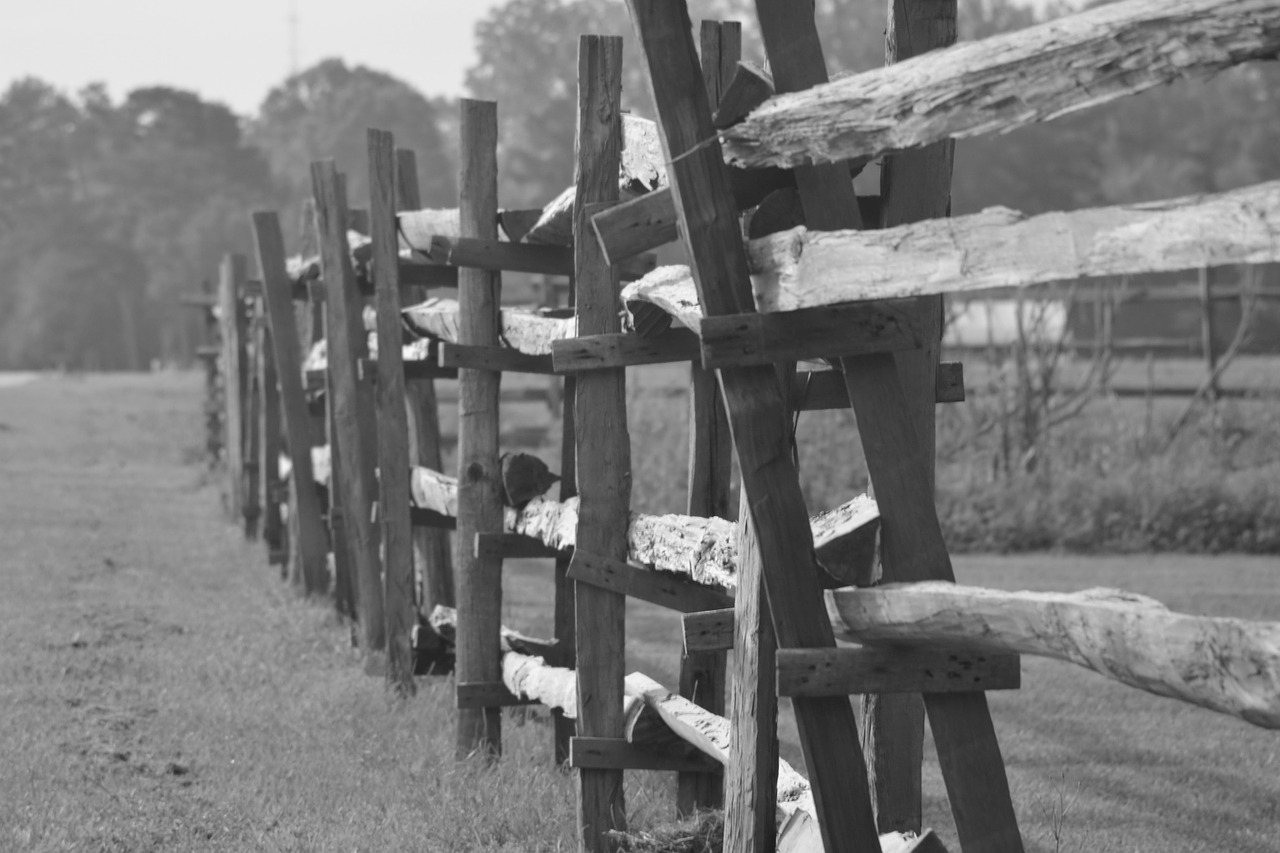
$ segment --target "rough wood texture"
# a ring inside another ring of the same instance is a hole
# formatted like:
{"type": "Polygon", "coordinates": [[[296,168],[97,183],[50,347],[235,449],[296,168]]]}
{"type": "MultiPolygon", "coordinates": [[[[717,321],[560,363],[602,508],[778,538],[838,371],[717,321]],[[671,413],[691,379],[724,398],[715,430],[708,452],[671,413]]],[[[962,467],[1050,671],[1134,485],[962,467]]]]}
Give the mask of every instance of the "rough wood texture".
{"type": "Polygon", "coordinates": [[[374,476],[376,441],[374,435],[372,389],[359,381],[356,370],[359,359],[367,357],[361,299],[355,285],[347,243],[345,190],[333,161],[314,162],[311,169],[316,208],[316,220],[326,292],[328,356],[332,387],[329,401],[340,448],[334,473],[334,485],[341,493],[342,519],[346,533],[357,593],[356,601],[365,652],[378,652],[385,648],[385,625],[377,539],[369,514],[377,491],[374,476]]]}
{"type": "MultiPolygon", "coordinates": [[[[734,518],[730,500],[730,483],[733,446],[727,418],[714,372],[693,364],[690,375],[688,482],[686,510],[690,516],[734,518]]],[[[700,31],[702,72],[710,103],[719,105],[723,90],[729,86],[742,51],[741,25],[736,22],[702,21],[700,31]]],[[[680,695],[718,716],[725,714],[727,699],[727,656],[722,652],[699,653],[682,652],[679,680],[680,695]]],[[[723,807],[726,784],[724,774],[682,773],[677,778],[677,816],[689,816],[702,809],[723,807]]],[[[743,565],[749,565],[753,555],[738,548],[747,555],[743,565]]],[[[708,603],[707,609],[724,606],[708,603]]],[[[672,225],[676,223],[672,204],[672,225]]]]}
{"type": "Polygon", "coordinates": [[[315,478],[311,465],[312,431],[302,383],[296,322],[291,296],[291,284],[286,273],[283,239],[277,215],[272,212],[255,212],[252,217],[255,245],[262,280],[274,360],[278,370],[285,431],[290,452],[300,458],[289,476],[290,498],[290,523],[294,531],[288,545],[298,564],[307,594],[323,594],[328,586],[326,555],[328,543],[323,527],[315,478]]]}
{"type": "Polygon", "coordinates": [[[823,695],[947,693],[1015,689],[1020,686],[1020,658],[1015,654],[936,648],[883,648],[860,646],[829,649],[780,649],[777,659],[776,683],[779,696],[823,695]]]}
{"type": "MultiPolygon", "coordinates": [[[[877,695],[868,690],[861,703],[863,744],[880,831],[920,831],[922,823],[922,767],[925,711],[920,696],[900,693],[877,695]]],[[[881,170],[881,228],[915,221],[947,217],[950,213],[954,140],[946,140],[884,158],[881,170]]],[[[941,297],[921,298],[911,309],[920,330],[920,347],[893,355],[909,412],[925,453],[929,487],[933,491],[936,439],[935,406],[938,364],[944,309],[941,297]]],[[[886,42],[886,64],[891,65],[955,43],[957,36],[957,3],[953,0],[894,0],[890,3],[886,42]]],[[[897,531],[910,535],[904,528],[893,528],[881,544],[881,563],[884,580],[895,581],[905,544],[897,531]]]]}
{"type": "MultiPolygon", "coordinates": [[[[579,40],[578,73],[578,113],[573,214],[574,275],[579,329],[585,334],[618,333],[621,329],[616,305],[617,277],[589,233],[589,205],[616,200],[622,143],[621,82],[622,38],[584,35],[579,40]]],[[[577,544],[590,553],[621,562],[628,558],[627,529],[631,494],[630,439],[627,427],[625,371],[620,368],[589,373],[578,378],[575,398],[578,490],[581,510],[576,536],[577,544]]],[[[625,662],[625,595],[579,582],[575,584],[578,688],[580,701],[579,734],[589,737],[620,738],[623,734],[622,686],[625,662]]],[[[607,831],[626,828],[622,771],[617,769],[580,769],[576,790],[582,850],[604,853],[614,848],[607,831]]]]}
{"type": "MultiPolygon", "coordinates": [[[[703,145],[714,136],[706,91],[697,84],[698,70],[685,4],[666,0],[628,0],[628,7],[642,48],[659,118],[664,155],[681,224],[681,232],[696,275],[701,303],[707,315],[743,313],[752,310],[749,275],[723,156],[718,144],[703,145]]],[[[741,468],[743,486],[757,531],[764,579],[779,645],[810,647],[834,645],[830,624],[816,617],[823,608],[799,479],[789,452],[789,438],[784,424],[785,402],[772,366],[723,370],[719,375],[741,468]]],[[[854,719],[847,699],[805,699],[794,702],[802,746],[819,795],[817,811],[828,852],[874,848],[876,837],[854,719]]]]}
{"type": "Polygon", "coordinates": [[[953,138],[1003,131],[1103,103],[1185,77],[1205,76],[1246,60],[1274,57],[1280,49],[1280,8],[1271,0],[1128,0],[1067,16],[1030,28],[969,43],[801,91],[772,98],[742,122],[720,133],[730,159],[742,165],[798,166],[810,159],[821,162],[877,155],[953,138]]]}
{"type": "MultiPolygon", "coordinates": [[[[507,308],[501,310],[499,339],[501,344],[528,355],[548,355],[552,353],[552,345],[555,341],[575,338],[577,331],[576,318],[557,317],[535,311],[507,308]]],[[[445,342],[458,343],[459,326],[458,303],[455,299],[433,297],[404,309],[403,315],[406,325],[417,334],[445,342]]]]}
{"type": "Polygon", "coordinates": [[[244,410],[246,378],[245,361],[245,328],[241,291],[245,277],[245,259],[240,254],[226,254],[219,267],[219,301],[221,330],[225,451],[225,471],[227,478],[226,505],[230,516],[239,523],[244,505],[244,485],[245,437],[244,410]]]}
{"type": "Polygon", "coordinates": [[[262,316],[258,326],[257,348],[259,354],[257,362],[259,372],[258,381],[262,390],[262,408],[260,450],[258,459],[261,485],[260,501],[263,508],[263,538],[268,550],[269,557],[273,562],[285,549],[283,516],[282,511],[285,486],[280,476],[278,463],[282,446],[282,404],[272,338],[264,300],[262,316]]]}
{"type": "MultiPolygon", "coordinates": [[[[656,127],[652,121],[624,114],[622,121],[622,148],[620,153],[618,178],[616,184],[618,192],[630,199],[659,188],[666,180],[656,127]]],[[[574,206],[578,193],[576,185],[568,188],[545,206],[538,221],[524,237],[525,242],[567,246],[573,245],[574,206]]],[[[596,202],[610,199],[591,199],[596,202]]]]}
{"type": "MultiPolygon", "coordinates": [[[[498,457],[498,414],[500,374],[466,368],[460,371],[457,532],[454,541],[460,627],[457,654],[457,677],[460,682],[499,682],[499,632],[501,608],[501,558],[475,556],[473,544],[477,532],[501,532],[503,523],[498,457]]],[[[496,240],[497,120],[495,103],[463,99],[460,103],[460,233],[465,237],[496,240]]],[[[498,273],[471,268],[459,269],[459,333],[462,344],[488,346],[497,345],[501,283],[498,273]]],[[[501,752],[501,716],[499,708],[459,709],[456,751],[460,759],[479,751],[495,756],[501,752]]]]}
{"type": "MultiPolygon", "coordinates": [[[[428,612],[437,604],[452,606],[456,603],[449,532],[436,528],[415,526],[413,533],[414,566],[420,580],[419,607],[422,612],[428,612]]],[[[409,452],[411,465],[443,470],[438,403],[434,381],[430,378],[407,383],[405,396],[410,432],[409,452]]],[[[415,152],[398,149],[396,155],[397,208],[401,211],[415,210],[421,207],[415,152]]],[[[424,288],[413,287],[404,294],[407,301],[418,304],[425,296],[424,288]]]]}
{"type": "Polygon", "coordinates": [[[568,575],[575,580],[684,613],[713,610],[729,606],[733,599],[722,591],[667,573],[659,573],[622,562],[605,558],[577,549],[573,555],[568,575]]]}
{"type": "Polygon", "coordinates": [[[674,328],[654,337],[644,337],[630,333],[621,333],[570,338],[552,342],[553,367],[557,373],[569,373],[607,368],[688,361],[693,362],[700,358],[701,349],[698,337],[686,329],[674,328]]]}
{"type": "Polygon", "coordinates": [[[761,311],[781,311],[860,300],[882,299],[1037,284],[1083,277],[1180,270],[1220,265],[1269,263],[1280,260],[1280,180],[1227,192],[1029,217],[1008,209],[996,208],[954,219],[936,219],[874,231],[811,231],[796,229],[751,242],[756,300],[761,311]]]}
{"type": "Polygon", "coordinates": [[[745,313],[703,318],[694,280],[687,266],[665,266],[622,288],[622,299],[628,310],[627,324],[643,337],[672,323],[698,331],[703,367],[723,367],[832,356],[901,351],[919,347],[923,340],[918,306],[910,299],[845,304],[771,314],[745,313]]]}
{"type": "MultiPolygon", "coordinates": [[[[379,483],[378,518],[381,525],[383,597],[388,658],[386,672],[387,684],[402,696],[414,695],[415,689],[411,633],[417,621],[409,483],[410,464],[408,419],[405,401],[405,383],[401,347],[389,346],[378,355],[375,394],[379,483]]],[[[388,132],[369,128],[367,133],[370,195],[370,224],[378,333],[382,340],[395,341],[400,331],[400,292],[396,214],[396,161],[393,135],[388,132]]]]}
{"type": "Polygon", "coordinates": [[[1172,612],[1155,599],[1114,589],[1093,589],[1075,593],[1006,592],[938,583],[921,583],[833,593],[837,608],[858,641],[926,644],[982,650],[1018,652],[1067,660],[1148,692],[1179,699],[1237,717],[1266,728],[1280,728],[1280,624],[1195,616],[1172,612]]]}

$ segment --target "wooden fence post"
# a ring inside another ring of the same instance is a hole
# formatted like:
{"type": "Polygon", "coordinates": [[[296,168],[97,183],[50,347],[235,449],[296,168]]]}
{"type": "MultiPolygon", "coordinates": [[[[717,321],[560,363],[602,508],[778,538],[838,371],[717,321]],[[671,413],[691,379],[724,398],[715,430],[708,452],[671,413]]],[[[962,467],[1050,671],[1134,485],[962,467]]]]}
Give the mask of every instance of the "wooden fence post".
{"type": "Polygon", "coordinates": [[[262,303],[263,312],[258,327],[257,347],[260,354],[258,362],[262,402],[260,453],[261,492],[260,499],[263,510],[262,532],[271,565],[285,565],[286,559],[281,509],[284,485],[280,477],[279,459],[281,451],[281,398],[272,337],[264,292],[262,303]]]}
{"type": "Polygon", "coordinates": [[[241,302],[245,272],[245,258],[241,255],[229,253],[222,260],[219,273],[219,298],[222,353],[223,393],[227,488],[227,509],[233,519],[239,520],[244,506],[243,482],[244,448],[244,404],[245,396],[244,317],[241,302]]]}
{"type": "MultiPolygon", "coordinates": [[[[695,362],[691,366],[689,425],[689,463],[687,513],[692,516],[733,518],[733,509],[729,504],[732,442],[714,371],[705,369],[695,362]]],[[[710,102],[714,108],[732,78],[741,54],[741,24],[736,22],[702,21],[700,34],[702,71],[710,102]]],[[[726,701],[726,655],[722,652],[697,652],[682,655],[679,683],[680,693],[716,715],[723,715],[726,701]]],[[[680,772],[677,783],[677,814],[685,817],[698,809],[717,808],[724,804],[725,774],[680,772]]],[[[726,833],[733,833],[732,821],[726,821],[726,833]]],[[[769,708],[762,708],[761,717],[769,717],[769,708]]]]}
{"type": "Polygon", "coordinates": [[[311,462],[311,420],[306,406],[292,296],[292,285],[286,271],[284,247],[278,217],[272,212],[258,212],[253,215],[254,232],[275,361],[278,371],[285,426],[292,463],[290,480],[291,522],[297,535],[289,542],[309,594],[323,594],[329,586],[326,561],[327,539],[324,534],[318,495],[311,462]]]}
{"type": "Polygon", "coordinates": [[[1219,394],[1218,384],[1215,376],[1217,364],[1216,344],[1213,323],[1214,309],[1212,287],[1212,271],[1207,265],[1199,269],[1198,281],[1201,310],[1201,343],[1209,384],[1207,395],[1211,408],[1217,402],[1219,394]]]}
{"type": "MultiPolygon", "coordinates": [[[[413,533],[414,564],[422,579],[423,587],[420,594],[421,611],[428,614],[435,605],[454,606],[456,602],[449,534],[447,530],[431,527],[415,527],[413,533]]],[[[406,402],[412,435],[409,451],[411,464],[423,466],[435,471],[443,471],[438,402],[434,379],[420,379],[406,384],[406,402]]],[[[396,156],[397,207],[400,211],[421,209],[421,202],[415,154],[411,150],[397,149],[396,156]]],[[[409,288],[407,299],[413,303],[425,297],[426,288],[409,288]]]]}
{"type": "Polygon", "coordinates": [[[389,132],[368,129],[368,148],[370,199],[370,235],[372,239],[378,349],[377,358],[376,409],[379,482],[378,515],[381,525],[383,590],[388,656],[386,675],[388,685],[404,696],[414,694],[412,634],[417,621],[410,505],[410,471],[404,365],[401,344],[401,313],[394,139],[389,132]]]}
{"type": "Polygon", "coordinates": [[[377,653],[385,649],[385,626],[377,541],[371,513],[376,493],[374,474],[376,443],[372,422],[373,410],[372,389],[358,378],[358,362],[368,355],[361,300],[352,269],[347,234],[348,215],[345,189],[333,161],[313,162],[311,168],[328,317],[326,332],[328,362],[332,379],[328,403],[334,415],[338,453],[333,456],[330,484],[331,494],[341,491],[344,527],[349,545],[356,592],[356,603],[365,653],[377,653]]]}
{"type": "MultiPolygon", "coordinates": [[[[498,410],[501,373],[491,370],[465,369],[459,370],[458,509],[454,559],[458,600],[457,677],[458,685],[501,682],[500,641],[502,559],[499,555],[476,555],[476,533],[500,533],[504,526],[498,453],[499,431],[498,410]]],[[[497,240],[497,107],[493,102],[464,99],[460,103],[460,150],[459,211],[461,236],[497,240]]],[[[499,339],[500,274],[470,267],[458,269],[459,300],[459,342],[464,345],[497,346],[499,339]]],[[[501,754],[501,708],[459,708],[456,750],[460,759],[479,751],[494,757],[501,754]]]]}
{"type": "MultiPolygon", "coordinates": [[[[621,151],[621,37],[581,36],[579,44],[577,153],[574,212],[574,262],[579,335],[620,333],[616,278],[592,235],[589,216],[592,203],[617,201],[621,151]]],[[[630,443],[627,425],[624,367],[587,372],[577,378],[575,403],[578,488],[580,507],[576,544],[579,550],[622,562],[626,561],[631,488],[630,443]]],[[[579,736],[620,738],[624,735],[622,707],[625,653],[625,596],[587,584],[575,584],[579,736]]],[[[622,769],[579,769],[578,808],[582,850],[597,852],[614,849],[605,831],[626,828],[622,769]]]]}

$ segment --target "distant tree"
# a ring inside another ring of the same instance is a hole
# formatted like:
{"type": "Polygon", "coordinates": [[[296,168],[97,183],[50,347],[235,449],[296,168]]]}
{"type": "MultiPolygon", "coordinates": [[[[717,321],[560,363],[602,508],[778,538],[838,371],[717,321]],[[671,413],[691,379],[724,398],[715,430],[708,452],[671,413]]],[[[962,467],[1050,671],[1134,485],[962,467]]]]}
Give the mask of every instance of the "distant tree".
{"type": "Polygon", "coordinates": [[[73,99],[38,81],[22,81],[7,90],[0,100],[0,182],[6,202],[0,220],[0,289],[5,357],[31,364],[80,364],[107,367],[143,367],[154,357],[181,358],[192,353],[194,316],[177,301],[212,269],[220,253],[245,244],[247,210],[272,198],[271,175],[264,158],[241,140],[240,120],[224,106],[204,101],[194,94],[161,86],[137,90],[115,105],[100,86],[88,87],[73,99]]]}
{"type": "Polygon", "coordinates": [[[291,77],[270,92],[249,127],[248,136],[265,154],[277,181],[284,192],[285,223],[295,237],[300,236],[300,213],[304,200],[311,197],[310,162],[332,158],[347,175],[349,202],[354,206],[365,206],[368,199],[367,128],[392,131],[398,147],[415,150],[425,206],[456,206],[456,168],[448,156],[437,123],[439,102],[432,102],[408,84],[390,75],[361,66],[349,67],[340,59],[327,59],[291,77]]]}

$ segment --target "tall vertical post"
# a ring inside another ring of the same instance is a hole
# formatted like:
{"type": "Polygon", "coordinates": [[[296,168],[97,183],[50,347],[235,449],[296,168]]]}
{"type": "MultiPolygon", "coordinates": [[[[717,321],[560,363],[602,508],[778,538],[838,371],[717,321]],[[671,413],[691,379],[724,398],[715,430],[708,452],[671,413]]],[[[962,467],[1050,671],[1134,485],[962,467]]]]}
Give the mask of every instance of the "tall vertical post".
{"type": "Polygon", "coordinates": [[[245,258],[241,255],[229,253],[222,260],[219,272],[219,298],[223,372],[224,440],[227,481],[227,509],[233,519],[240,520],[244,503],[243,486],[244,440],[244,389],[245,369],[244,346],[244,322],[241,304],[245,275],[245,258]]]}
{"type": "MultiPolygon", "coordinates": [[[[621,37],[583,35],[579,43],[574,228],[574,261],[578,326],[582,335],[617,333],[621,331],[617,300],[617,278],[592,236],[589,217],[593,204],[617,201],[621,151],[621,37]]],[[[592,371],[577,378],[575,408],[578,487],[580,506],[576,543],[578,550],[626,562],[631,487],[630,448],[626,409],[625,368],[592,371]]],[[[622,705],[625,653],[625,596],[587,584],[575,584],[576,619],[579,734],[588,737],[620,738],[624,735],[622,705]]],[[[583,769],[579,769],[578,807],[581,850],[594,852],[614,849],[605,832],[626,827],[622,769],[583,769]]]]}
{"type": "Polygon", "coordinates": [[[1201,345],[1207,373],[1207,380],[1209,384],[1208,397],[1211,406],[1216,404],[1219,394],[1218,384],[1216,379],[1217,359],[1216,344],[1213,326],[1213,313],[1212,272],[1208,266],[1200,267],[1198,278],[1201,313],[1201,345]]]}
{"type": "Polygon", "coordinates": [[[281,505],[284,485],[279,474],[279,460],[281,449],[281,400],[278,374],[264,291],[263,312],[258,328],[257,348],[260,354],[258,363],[262,402],[260,453],[261,490],[260,501],[263,508],[262,532],[271,565],[283,564],[285,559],[285,546],[281,505]]]}
{"type": "MultiPolygon", "coordinates": [[[[687,511],[690,516],[733,518],[733,508],[729,504],[732,442],[714,371],[704,369],[696,362],[691,365],[689,425],[689,464],[687,511]]],[[[702,72],[710,103],[714,108],[731,79],[741,54],[741,25],[736,22],[702,21],[700,35],[702,72]]],[[[679,683],[680,693],[715,714],[723,714],[726,702],[726,655],[722,652],[703,652],[682,655],[679,683]]],[[[726,780],[723,774],[681,772],[677,781],[677,814],[684,817],[699,809],[716,808],[722,805],[726,780]]],[[[726,833],[733,834],[732,821],[726,820],[726,833]]]]}
{"type": "MultiPolygon", "coordinates": [[[[462,368],[459,372],[458,507],[454,560],[458,600],[457,683],[501,682],[500,624],[502,557],[476,555],[476,533],[503,531],[499,458],[499,396],[501,373],[487,370],[462,368]]],[[[497,240],[497,107],[493,102],[464,99],[460,102],[460,236],[497,240]]],[[[490,271],[459,268],[459,344],[496,346],[499,342],[500,274],[490,271]]],[[[501,751],[501,708],[459,708],[456,748],[460,759],[479,751],[496,757],[501,751]]]]}
{"type": "Polygon", "coordinates": [[[323,530],[318,496],[311,459],[312,436],[310,415],[306,407],[295,318],[291,293],[292,285],[286,272],[284,246],[278,218],[273,212],[256,212],[252,218],[274,358],[278,374],[289,453],[292,460],[290,483],[291,513],[290,522],[297,534],[291,538],[290,546],[309,594],[322,594],[328,589],[328,575],[326,562],[327,540],[323,530]]]}
{"type": "MultiPolygon", "coordinates": [[[[436,605],[455,606],[456,600],[448,530],[432,527],[416,527],[413,532],[414,565],[422,580],[420,606],[423,612],[428,612],[436,605]]],[[[406,384],[405,398],[412,438],[409,448],[411,465],[426,467],[436,471],[443,471],[440,434],[438,400],[433,379],[420,379],[406,384]]],[[[415,154],[412,150],[396,149],[396,173],[397,209],[401,211],[421,209],[421,200],[415,154]]],[[[406,289],[406,299],[414,303],[424,298],[426,289],[421,286],[406,289]]]]}
{"type": "Polygon", "coordinates": [[[373,129],[367,130],[370,197],[370,234],[372,241],[378,346],[376,396],[379,485],[379,518],[381,525],[383,592],[388,655],[387,684],[402,696],[414,694],[412,636],[417,620],[410,507],[410,470],[402,340],[394,138],[389,132],[373,129]]]}
{"type": "Polygon", "coordinates": [[[244,329],[245,335],[245,405],[243,438],[243,482],[242,487],[243,503],[242,512],[243,528],[246,539],[257,540],[260,530],[262,508],[260,485],[262,479],[261,454],[263,402],[263,389],[261,381],[261,363],[263,359],[260,331],[263,322],[259,299],[247,300],[244,329]]]}
{"type": "Polygon", "coordinates": [[[369,354],[362,316],[363,307],[352,268],[347,236],[348,215],[345,188],[333,161],[313,162],[311,169],[323,277],[325,282],[327,319],[326,330],[328,364],[332,381],[328,400],[336,430],[336,454],[332,455],[331,493],[340,492],[345,526],[357,594],[356,603],[365,653],[376,653],[386,648],[382,587],[377,543],[371,513],[376,491],[374,476],[376,441],[372,429],[373,411],[372,389],[358,378],[357,364],[369,354]]]}
{"type": "MultiPolygon", "coordinates": [[[[924,705],[919,694],[869,694],[862,698],[863,741],[880,832],[921,830],[921,773],[923,753],[924,705]]],[[[954,141],[948,140],[885,158],[881,172],[882,228],[950,215],[954,141]]],[[[942,296],[919,299],[918,313],[922,347],[893,355],[909,414],[919,440],[927,455],[928,493],[933,494],[936,440],[935,393],[944,311],[942,296]]],[[[892,64],[956,42],[957,0],[892,0],[886,34],[886,64],[892,64]]],[[[882,582],[902,580],[902,564],[908,558],[903,548],[912,547],[891,528],[881,541],[882,582]]]]}

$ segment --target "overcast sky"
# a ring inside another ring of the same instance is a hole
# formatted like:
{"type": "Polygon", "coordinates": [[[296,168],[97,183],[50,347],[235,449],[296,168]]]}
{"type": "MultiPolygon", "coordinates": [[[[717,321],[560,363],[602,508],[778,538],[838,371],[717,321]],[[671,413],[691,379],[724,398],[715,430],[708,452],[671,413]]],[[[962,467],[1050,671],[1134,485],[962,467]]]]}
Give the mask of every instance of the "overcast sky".
{"type": "Polygon", "coordinates": [[[298,59],[301,69],[331,55],[391,73],[427,94],[462,94],[465,69],[474,63],[473,38],[474,23],[502,0],[293,0],[216,0],[209,2],[179,0],[0,0],[0,91],[21,77],[36,76],[72,92],[93,81],[105,81],[114,99],[139,86],[162,84],[195,90],[208,99],[224,102],[241,114],[255,111],[270,88],[284,79],[290,70],[290,8],[297,7],[298,59]]]}
{"type": "MultiPolygon", "coordinates": [[[[135,87],[160,84],[195,90],[207,99],[224,102],[243,115],[256,111],[270,88],[286,78],[291,68],[290,9],[297,9],[297,66],[303,69],[326,57],[339,56],[352,65],[363,64],[401,78],[427,95],[462,95],[465,71],[475,62],[473,31],[476,22],[502,0],[153,0],[0,0],[0,92],[21,77],[36,76],[72,93],[91,82],[103,81],[116,100],[135,87]]],[[[1037,6],[1047,0],[1023,0],[1037,6]]],[[[884,0],[849,0],[880,3],[884,0]]]]}

